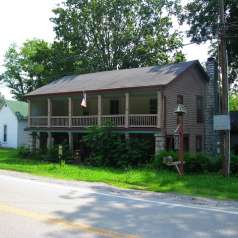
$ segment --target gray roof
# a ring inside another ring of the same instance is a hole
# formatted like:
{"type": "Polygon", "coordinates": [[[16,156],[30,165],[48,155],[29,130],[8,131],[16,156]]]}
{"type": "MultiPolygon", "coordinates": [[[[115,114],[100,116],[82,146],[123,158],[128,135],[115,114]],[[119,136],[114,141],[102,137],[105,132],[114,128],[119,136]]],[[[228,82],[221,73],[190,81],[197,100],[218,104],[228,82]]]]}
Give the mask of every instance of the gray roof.
{"type": "Polygon", "coordinates": [[[171,64],[162,66],[156,66],[136,68],[107,71],[85,74],[69,76],[64,77],[54,81],[49,84],[42,87],[26,95],[28,96],[43,95],[54,94],[67,93],[89,91],[98,91],[128,88],[159,86],[165,85],[171,82],[189,68],[195,64],[202,68],[199,61],[189,61],[175,64],[171,64]]]}

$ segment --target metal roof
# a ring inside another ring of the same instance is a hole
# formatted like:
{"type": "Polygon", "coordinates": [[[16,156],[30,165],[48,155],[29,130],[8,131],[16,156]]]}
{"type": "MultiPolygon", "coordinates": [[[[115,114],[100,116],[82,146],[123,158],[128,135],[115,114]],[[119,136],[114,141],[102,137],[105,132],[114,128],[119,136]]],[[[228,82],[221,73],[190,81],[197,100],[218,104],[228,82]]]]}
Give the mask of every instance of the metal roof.
{"type": "Polygon", "coordinates": [[[5,100],[5,102],[7,105],[13,112],[17,116],[18,120],[23,120],[27,119],[28,113],[28,104],[24,102],[18,101],[9,100],[5,100]]]}
{"type": "Polygon", "coordinates": [[[27,96],[45,95],[78,92],[111,90],[115,89],[132,88],[142,87],[161,86],[166,85],[172,81],[180,75],[189,68],[195,64],[202,68],[199,61],[189,61],[175,64],[171,64],[162,66],[156,66],[136,68],[107,71],[85,74],[69,76],[66,76],[52,82],[26,95],[27,96]]]}

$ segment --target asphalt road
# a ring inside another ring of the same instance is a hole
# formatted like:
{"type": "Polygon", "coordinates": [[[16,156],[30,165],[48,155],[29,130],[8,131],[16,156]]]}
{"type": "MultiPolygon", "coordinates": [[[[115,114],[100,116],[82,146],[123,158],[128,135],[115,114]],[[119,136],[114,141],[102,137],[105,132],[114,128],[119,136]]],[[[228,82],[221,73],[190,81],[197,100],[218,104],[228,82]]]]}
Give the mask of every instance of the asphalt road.
{"type": "Polygon", "coordinates": [[[194,238],[198,237],[211,238],[219,238],[223,237],[238,238],[238,203],[221,203],[210,200],[198,200],[182,198],[171,195],[159,195],[152,193],[146,193],[122,190],[100,184],[86,183],[65,182],[43,179],[37,177],[8,172],[0,171],[0,238],[66,238],[70,237],[85,238],[107,237],[118,238],[132,238],[137,237],[160,238],[194,238]]]}

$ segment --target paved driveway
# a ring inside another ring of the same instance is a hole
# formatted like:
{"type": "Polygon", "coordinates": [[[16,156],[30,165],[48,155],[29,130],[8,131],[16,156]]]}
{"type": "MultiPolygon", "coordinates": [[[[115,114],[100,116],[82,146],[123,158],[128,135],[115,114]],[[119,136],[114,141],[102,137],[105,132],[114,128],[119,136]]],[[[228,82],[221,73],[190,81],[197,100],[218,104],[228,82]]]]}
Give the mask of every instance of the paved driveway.
{"type": "Polygon", "coordinates": [[[170,194],[161,194],[132,191],[118,189],[98,183],[70,182],[59,181],[11,172],[0,171],[0,237],[5,238],[26,237],[35,238],[65,238],[70,237],[87,238],[106,237],[121,238],[125,237],[172,238],[178,237],[185,238],[194,238],[198,237],[215,238],[225,237],[238,238],[238,203],[234,202],[219,202],[211,200],[201,199],[194,199],[189,197],[170,194]]]}

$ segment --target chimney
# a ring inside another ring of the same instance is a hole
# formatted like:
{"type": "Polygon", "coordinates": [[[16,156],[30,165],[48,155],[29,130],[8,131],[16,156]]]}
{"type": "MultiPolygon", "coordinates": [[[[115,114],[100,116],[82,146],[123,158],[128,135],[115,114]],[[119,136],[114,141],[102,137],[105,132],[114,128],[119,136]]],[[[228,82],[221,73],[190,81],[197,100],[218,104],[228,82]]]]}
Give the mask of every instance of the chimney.
{"type": "Polygon", "coordinates": [[[206,101],[205,110],[205,148],[206,152],[210,153],[211,154],[215,154],[217,150],[218,134],[213,129],[213,116],[218,113],[219,106],[218,100],[219,96],[218,83],[218,65],[215,59],[211,57],[207,59],[206,66],[206,70],[209,77],[209,82],[207,83],[206,90],[206,96],[205,103],[206,101]]]}

